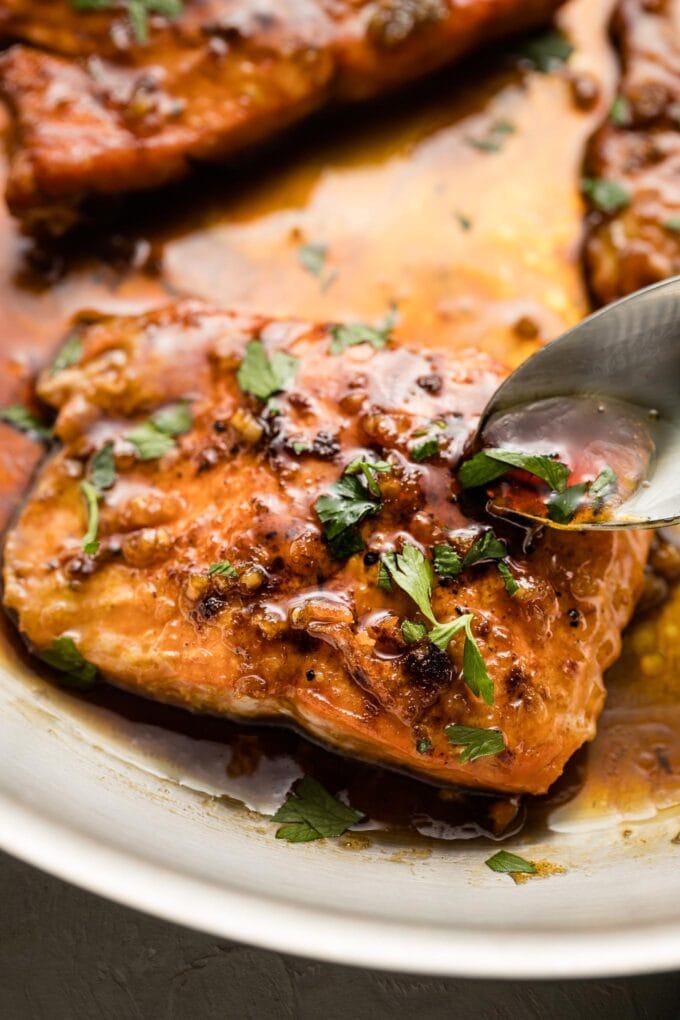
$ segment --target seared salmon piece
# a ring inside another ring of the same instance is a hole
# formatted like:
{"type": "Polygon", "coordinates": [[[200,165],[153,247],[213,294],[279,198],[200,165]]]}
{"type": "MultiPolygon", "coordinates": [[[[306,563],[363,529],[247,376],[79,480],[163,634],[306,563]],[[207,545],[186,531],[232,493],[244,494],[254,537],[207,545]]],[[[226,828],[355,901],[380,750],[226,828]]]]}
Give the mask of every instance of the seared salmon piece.
{"type": "Polygon", "coordinates": [[[23,41],[0,56],[0,90],[14,114],[13,147],[7,192],[10,209],[30,227],[60,232],[72,225],[86,199],[152,188],[183,177],[196,161],[222,159],[279,131],[329,102],[364,99],[409,81],[508,34],[543,24],[562,0],[266,0],[185,0],[174,19],[153,14],[140,23],[127,15],[125,3],[98,10],[83,10],[69,0],[5,0],[0,11],[0,39],[23,41]]]}
{"type": "Polygon", "coordinates": [[[591,210],[585,250],[588,278],[596,298],[603,304],[680,272],[680,0],[620,0],[613,21],[613,33],[621,55],[622,75],[618,95],[607,123],[600,128],[591,141],[586,161],[587,185],[591,210]]]}
{"type": "Polygon", "coordinates": [[[391,340],[388,327],[331,326],[222,312],[192,301],[139,316],[78,320],[57,369],[43,373],[38,395],[57,410],[56,434],[62,444],[46,461],[5,545],[4,600],[30,647],[82,683],[100,676],[132,692],[200,712],[295,725],[312,737],[345,753],[411,772],[433,782],[515,792],[543,793],[559,775],[570,756],[593,735],[605,695],[602,674],[620,652],[620,635],[640,591],[649,539],[642,532],[570,533],[546,530],[530,546],[506,534],[505,578],[492,557],[460,565],[491,524],[461,499],[455,474],[483,408],[504,374],[483,353],[431,354],[391,340]],[[492,740],[480,756],[453,726],[474,727],[473,746],[492,740]]]}

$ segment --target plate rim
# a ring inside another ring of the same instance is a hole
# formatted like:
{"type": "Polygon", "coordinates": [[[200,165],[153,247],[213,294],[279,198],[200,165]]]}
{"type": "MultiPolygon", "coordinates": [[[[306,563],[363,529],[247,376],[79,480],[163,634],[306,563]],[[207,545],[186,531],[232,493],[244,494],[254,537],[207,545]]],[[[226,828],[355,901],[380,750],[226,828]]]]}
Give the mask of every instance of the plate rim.
{"type": "Polygon", "coordinates": [[[680,964],[680,922],[639,924],[632,928],[599,927],[586,931],[527,932],[509,928],[487,933],[461,928],[384,920],[355,912],[315,908],[270,896],[241,892],[232,887],[219,887],[166,866],[144,861],[140,856],[84,835],[67,824],[59,824],[0,792],[0,849],[62,880],[124,906],[181,926],[257,947],[331,963],[396,972],[448,977],[533,980],[627,976],[677,969],[680,964]]]}

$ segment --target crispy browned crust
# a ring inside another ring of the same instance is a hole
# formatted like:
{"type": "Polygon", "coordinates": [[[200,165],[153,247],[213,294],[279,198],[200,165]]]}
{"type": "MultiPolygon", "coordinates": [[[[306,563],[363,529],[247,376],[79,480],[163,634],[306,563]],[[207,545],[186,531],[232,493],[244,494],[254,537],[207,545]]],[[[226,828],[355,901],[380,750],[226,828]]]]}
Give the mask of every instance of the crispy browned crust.
{"type": "Polygon", "coordinates": [[[154,17],[148,44],[136,45],[120,12],[76,12],[68,0],[7,0],[0,18],[0,38],[26,40],[0,57],[0,89],[14,113],[14,139],[7,194],[11,210],[30,226],[62,231],[76,219],[81,203],[92,195],[104,196],[151,188],[184,176],[194,161],[221,159],[288,126],[329,101],[366,98],[428,72],[506,34],[545,23],[562,0],[274,0],[266,6],[222,0],[185,0],[185,14],[174,24],[154,17]]]}
{"type": "Polygon", "coordinates": [[[483,354],[431,354],[393,345],[378,351],[363,343],[338,355],[329,354],[330,332],[324,326],[225,313],[188,302],[139,317],[103,319],[80,327],[85,351],[78,365],[40,379],[39,395],[59,410],[56,429],[64,447],[46,463],[5,547],[5,600],[26,639],[40,651],[66,633],[111,682],[146,696],[200,711],[295,722],[309,734],[348,753],[407,769],[433,781],[540,794],[558,777],[570,755],[593,734],[604,699],[602,673],[620,651],[620,636],[640,589],[648,539],[643,533],[546,533],[531,554],[513,549],[512,568],[521,590],[511,599],[494,564],[470,569],[434,589],[433,610],[441,622],[471,611],[476,636],[495,686],[495,704],[488,706],[464,684],[459,636],[441,654],[428,641],[409,647],[401,637],[400,622],[418,615],[408,596],[378,587],[378,553],[412,543],[430,555],[433,544],[448,540],[464,554],[482,527],[456,503],[453,469],[500,374],[483,354]],[[366,550],[343,561],[331,560],[313,504],[360,452],[389,458],[394,469],[379,477],[383,509],[361,525],[366,550]],[[269,351],[284,350],[301,359],[292,390],[275,398],[278,414],[266,416],[261,402],[243,395],[235,379],[246,341],[260,335],[269,351]],[[140,463],[125,435],[153,411],[181,397],[191,400],[194,426],[163,459],[140,463]],[[78,487],[92,452],[113,439],[119,478],[101,502],[100,550],[95,557],[81,553],[86,509],[78,487]],[[464,764],[443,731],[448,723],[502,728],[508,750],[464,764]],[[410,456],[414,432],[441,417],[448,422],[441,454],[419,465],[410,456]],[[239,577],[207,576],[210,563],[230,559],[239,577]]]}
{"type": "Polygon", "coordinates": [[[629,204],[612,214],[591,210],[585,249],[587,271],[594,294],[604,304],[637,289],[680,272],[680,0],[620,0],[612,28],[623,61],[620,93],[630,113],[622,126],[607,121],[591,139],[585,170],[589,176],[617,182],[624,187],[630,196],[629,204]]]}

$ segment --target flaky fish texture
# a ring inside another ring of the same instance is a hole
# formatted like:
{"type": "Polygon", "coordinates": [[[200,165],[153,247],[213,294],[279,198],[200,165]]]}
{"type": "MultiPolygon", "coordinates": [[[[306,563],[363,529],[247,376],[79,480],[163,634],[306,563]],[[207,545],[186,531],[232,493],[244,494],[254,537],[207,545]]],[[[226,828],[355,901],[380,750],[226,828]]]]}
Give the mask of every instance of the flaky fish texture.
{"type": "Polygon", "coordinates": [[[142,695],[202,712],[295,724],[309,735],[343,752],[410,771],[435,782],[531,793],[545,792],[580,745],[593,736],[604,698],[602,672],[619,654],[620,636],[641,587],[648,540],[642,533],[543,533],[528,552],[510,540],[508,565],[520,589],[511,597],[495,563],[479,564],[433,584],[432,612],[440,623],[471,613],[473,633],[494,686],[493,705],[472,691],[464,675],[462,633],[444,651],[424,637],[409,644],[400,630],[405,619],[430,625],[404,590],[381,581],[380,555],[413,547],[430,562],[434,545],[447,543],[462,557],[489,524],[462,509],[454,470],[502,373],[482,353],[430,354],[371,333],[373,344],[333,327],[226,313],[191,301],[136,317],[82,319],[75,325],[75,364],[42,375],[38,394],[58,410],[56,432],[63,446],[46,461],[5,545],[5,606],[15,615],[24,638],[40,653],[65,636],[110,682],[142,695]],[[349,549],[332,548],[314,503],[343,478],[355,478],[371,507],[349,549]],[[92,475],[93,457],[112,442],[116,474],[101,491],[97,553],[81,551],[88,513],[80,482],[92,475]],[[444,732],[450,724],[501,729],[506,747],[501,753],[466,761],[444,732]],[[178,412],[187,420],[151,459],[141,460],[138,428],[178,412]],[[257,338],[259,365],[278,366],[258,397],[241,369],[247,344],[257,338]],[[388,467],[370,474],[376,491],[344,470],[358,458],[384,462],[388,467]],[[437,439],[423,459],[423,435],[437,439]]]}

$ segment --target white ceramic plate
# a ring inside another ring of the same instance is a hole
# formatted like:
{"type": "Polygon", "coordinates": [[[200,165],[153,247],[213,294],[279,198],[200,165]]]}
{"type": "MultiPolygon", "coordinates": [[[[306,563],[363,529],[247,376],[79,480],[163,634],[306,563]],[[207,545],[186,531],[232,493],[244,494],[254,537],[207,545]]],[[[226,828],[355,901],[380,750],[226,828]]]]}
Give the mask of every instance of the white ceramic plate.
{"type": "Polygon", "coordinates": [[[170,763],[158,763],[151,744],[140,745],[139,737],[107,727],[104,710],[77,709],[70,697],[27,673],[11,654],[0,666],[0,842],[6,850],[58,876],[127,905],[211,933],[296,954],[360,965],[426,973],[524,978],[599,975],[669,969],[680,965],[680,847],[670,842],[680,826],[677,814],[668,812],[638,825],[614,826],[591,832],[553,834],[546,843],[517,843],[520,854],[564,866],[565,872],[519,886],[483,866],[489,848],[459,844],[440,845],[428,857],[416,850],[376,844],[362,850],[343,849],[332,843],[290,845],[274,839],[274,826],[263,817],[231,806],[219,797],[220,745],[214,744],[214,762],[192,762],[179,743],[170,763]]]}

